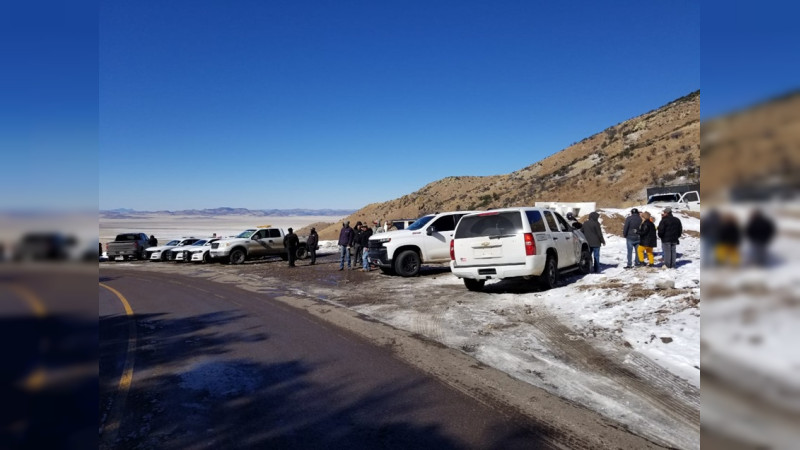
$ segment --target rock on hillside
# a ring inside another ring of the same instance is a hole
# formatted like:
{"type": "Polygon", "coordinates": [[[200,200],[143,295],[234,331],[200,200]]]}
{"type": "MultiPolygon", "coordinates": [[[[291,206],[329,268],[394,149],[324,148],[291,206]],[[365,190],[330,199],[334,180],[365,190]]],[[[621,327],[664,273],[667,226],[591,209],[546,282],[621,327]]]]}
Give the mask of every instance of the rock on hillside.
{"type": "MultiPolygon", "coordinates": [[[[601,132],[586,138],[538,162],[510,174],[489,176],[451,176],[431,183],[415,192],[390,201],[367,205],[345,219],[354,224],[358,221],[416,217],[438,211],[481,209],[515,206],[531,206],[537,201],[595,201],[600,205],[608,207],[622,207],[645,203],[645,187],[677,181],[698,182],[700,174],[700,91],[696,91],[664,106],[608,128],[601,132]]],[[[321,239],[335,239],[342,224],[336,223],[323,228],[317,227],[321,239]]]]}

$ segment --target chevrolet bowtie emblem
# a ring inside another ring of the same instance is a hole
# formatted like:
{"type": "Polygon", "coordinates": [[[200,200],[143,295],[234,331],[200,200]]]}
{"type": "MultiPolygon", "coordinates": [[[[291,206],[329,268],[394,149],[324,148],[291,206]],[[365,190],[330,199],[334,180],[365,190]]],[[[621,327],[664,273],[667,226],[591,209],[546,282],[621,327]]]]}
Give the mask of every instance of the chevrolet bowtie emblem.
{"type": "Polygon", "coordinates": [[[490,243],[488,242],[483,242],[482,241],[481,246],[486,247],[490,245],[490,243]]]}

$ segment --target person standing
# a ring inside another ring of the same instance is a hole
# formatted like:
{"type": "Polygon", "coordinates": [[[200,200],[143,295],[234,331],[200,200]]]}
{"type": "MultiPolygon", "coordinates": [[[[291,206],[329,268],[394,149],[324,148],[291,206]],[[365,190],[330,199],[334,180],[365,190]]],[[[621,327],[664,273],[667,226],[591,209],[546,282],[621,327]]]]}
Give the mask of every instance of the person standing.
{"type": "Polygon", "coordinates": [[[653,250],[657,245],[657,234],[655,225],[650,219],[650,213],[645,211],[641,213],[642,222],[637,230],[637,232],[640,238],[637,248],[637,260],[640,266],[645,266],[644,257],[644,253],[647,253],[649,260],[649,267],[654,267],[654,254],[653,250]]]}
{"type": "Polygon", "coordinates": [[[361,221],[358,221],[354,229],[354,237],[351,252],[356,262],[356,267],[361,260],[361,255],[362,245],[361,245],[363,230],[363,225],[361,221]]]}
{"type": "Polygon", "coordinates": [[[728,212],[721,217],[714,254],[715,254],[715,263],[726,266],[738,266],[740,262],[740,253],[739,249],[741,244],[742,234],[738,219],[734,214],[728,212]]]}
{"type": "Polygon", "coordinates": [[[157,246],[158,244],[158,242],[154,235],[150,235],[150,236],[148,240],[148,246],[153,247],[157,246]]]}
{"type": "Polygon", "coordinates": [[[665,263],[665,267],[671,269],[676,267],[676,261],[677,255],[676,248],[679,243],[679,239],[682,234],[682,224],[680,220],[672,215],[672,211],[671,207],[665,207],[662,213],[662,219],[659,224],[657,229],[657,233],[662,242],[663,258],[665,263]]]}
{"type": "Polygon", "coordinates": [[[711,210],[701,218],[700,224],[701,256],[701,263],[702,267],[711,267],[716,266],[717,260],[716,251],[719,241],[720,230],[722,223],[722,216],[716,208],[711,208],[711,210]]]}
{"type": "Polygon", "coordinates": [[[589,218],[582,225],[582,230],[592,253],[593,266],[593,270],[595,273],[599,273],[599,261],[600,245],[606,245],[598,219],[599,215],[596,211],[589,214],[589,218]]]}
{"type": "Polygon", "coordinates": [[[348,270],[351,268],[351,258],[350,247],[354,239],[354,234],[353,230],[349,225],[349,221],[343,222],[340,232],[338,243],[340,256],[340,270],[344,269],[345,258],[346,256],[348,270]]]}
{"type": "Polygon", "coordinates": [[[315,265],[316,257],[316,250],[318,245],[319,239],[316,229],[312,226],[309,236],[307,240],[307,249],[309,253],[310,259],[310,265],[315,265]]]}
{"type": "Polygon", "coordinates": [[[369,260],[369,251],[368,246],[369,238],[372,234],[372,231],[368,227],[366,223],[361,226],[363,231],[360,237],[361,241],[360,244],[362,251],[361,262],[362,260],[362,271],[370,271],[369,260]]]}
{"type": "Polygon", "coordinates": [[[295,267],[295,263],[297,252],[299,245],[299,239],[297,235],[293,233],[293,228],[288,228],[288,234],[284,238],[284,245],[288,252],[288,262],[289,267],[295,267]]]}
{"type": "Polygon", "coordinates": [[[627,261],[626,269],[631,269],[634,265],[639,265],[639,259],[637,258],[635,262],[631,262],[635,253],[639,253],[637,251],[640,242],[639,227],[642,223],[642,219],[637,208],[633,208],[630,213],[630,214],[625,220],[623,228],[623,235],[626,239],[627,261]]]}
{"type": "Polygon", "coordinates": [[[767,265],[768,255],[768,248],[776,233],[776,229],[774,221],[768,217],[760,210],[756,209],[751,215],[745,229],[746,235],[752,247],[753,257],[753,262],[757,265],[763,267],[767,265]]]}

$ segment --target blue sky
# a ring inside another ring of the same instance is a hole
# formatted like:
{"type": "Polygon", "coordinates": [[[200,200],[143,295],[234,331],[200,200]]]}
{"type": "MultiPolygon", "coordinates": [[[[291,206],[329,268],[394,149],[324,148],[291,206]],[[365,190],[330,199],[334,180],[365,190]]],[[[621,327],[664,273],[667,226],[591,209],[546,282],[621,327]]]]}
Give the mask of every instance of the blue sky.
{"type": "Polygon", "coordinates": [[[493,175],[518,170],[594,133],[700,88],[699,4],[687,1],[583,3],[497,2],[285,2],[247,0],[234,2],[188,1],[103,2],[99,7],[99,208],[176,209],[227,206],[254,208],[355,208],[408,194],[428,183],[450,175],[493,175]]]}

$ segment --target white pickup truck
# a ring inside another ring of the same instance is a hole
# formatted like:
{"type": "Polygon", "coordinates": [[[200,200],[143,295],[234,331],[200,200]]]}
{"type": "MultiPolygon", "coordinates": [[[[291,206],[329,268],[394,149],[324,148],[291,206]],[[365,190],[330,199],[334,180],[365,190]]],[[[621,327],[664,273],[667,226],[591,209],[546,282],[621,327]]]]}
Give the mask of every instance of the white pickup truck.
{"type": "Polygon", "coordinates": [[[661,207],[670,207],[677,210],[682,210],[700,211],[700,196],[698,190],[681,193],[662,193],[649,196],[647,204],[649,205],[661,207]]]}
{"type": "MultiPolygon", "coordinates": [[[[284,245],[284,238],[287,234],[284,229],[267,226],[264,226],[245,230],[235,237],[222,239],[211,244],[210,256],[224,263],[241,264],[248,260],[272,256],[280,256],[283,260],[288,260],[288,252],[284,245]]],[[[299,245],[295,256],[298,260],[305,259],[307,255],[307,238],[298,236],[299,240],[299,245]]]]}
{"type": "Polygon", "coordinates": [[[369,257],[372,263],[376,265],[386,274],[395,274],[407,277],[418,276],[421,264],[436,263],[449,263],[450,242],[453,238],[454,231],[461,217],[476,211],[457,211],[432,214],[421,217],[405,229],[375,234],[369,240],[369,257]]]}

